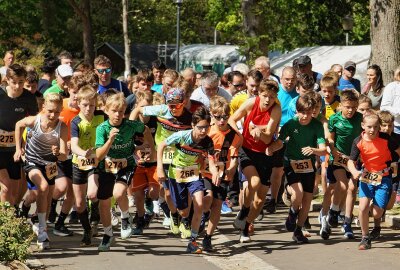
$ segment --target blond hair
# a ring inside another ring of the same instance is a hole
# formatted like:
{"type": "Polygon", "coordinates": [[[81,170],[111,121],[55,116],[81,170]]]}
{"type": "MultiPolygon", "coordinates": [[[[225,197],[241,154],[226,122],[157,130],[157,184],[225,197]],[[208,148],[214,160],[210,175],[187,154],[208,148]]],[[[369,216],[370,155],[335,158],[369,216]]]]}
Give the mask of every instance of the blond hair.
{"type": "Polygon", "coordinates": [[[127,106],[127,103],[123,93],[119,92],[121,93],[114,94],[110,96],[106,99],[105,106],[106,111],[112,107],[123,108],[127,106]]]}
{"type": "Polygon", "coordinates": [[[97,97],[98,95],[94,88],[89,85],[84,85],[86,86],[81,87],[77,95],[77,97],[78,103],[82,101],[82,100],[86,100],[90,101],[94,99],[95,100],[97,101],[97,97]]]}
{"type": "Polygon", "coordinates": [[[159,105],[164,104],[166,103],[165,98],[162,94],[155,92],[153,95],[153,105],[159,105]]]}
{"type": "Polygon", "coordinates": [[[210,99],[210,112],[213,114],[224,113],[222,114],[230,115],[230,107],[228,102],[224,97],[216,95],[210,99]]]}
{"type": "Polygon", "coordinates": [[[57,93],[49,93],[45,96],[44,101],[44,105],[48,103],[55,103],[62,106],[63,104],[63,99],[61,95],[57,93]]]}

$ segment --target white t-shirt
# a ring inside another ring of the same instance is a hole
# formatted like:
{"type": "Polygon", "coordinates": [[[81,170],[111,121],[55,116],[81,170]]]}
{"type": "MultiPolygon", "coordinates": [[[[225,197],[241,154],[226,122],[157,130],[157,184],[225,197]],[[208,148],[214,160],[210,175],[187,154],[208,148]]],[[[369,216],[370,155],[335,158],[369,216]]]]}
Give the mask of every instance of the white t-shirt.
{"type": "MultiPolygon", "coordinates": [[[[203,90],[202,86],[201,86],[196,89],[193,92],[190,98],[190,99],[198,101],[202,103],[208,108],[210,107],[210,98],[206,95],[204,90],[203,90]]],[[[227,91],[222,88],[218,87],[217,95],[224,97],[229,103],[233,97],[227,91]]]]}

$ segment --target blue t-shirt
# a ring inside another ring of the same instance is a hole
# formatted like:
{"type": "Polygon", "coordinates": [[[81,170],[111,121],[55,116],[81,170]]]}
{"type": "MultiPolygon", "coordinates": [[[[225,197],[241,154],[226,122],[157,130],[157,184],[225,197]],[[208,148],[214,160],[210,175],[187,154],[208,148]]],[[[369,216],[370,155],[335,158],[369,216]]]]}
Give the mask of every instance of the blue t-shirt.
{"type": "Polygon", "coordinates": [[[155,84],[151,87],[151,91],[152,90],[160,94],[163,94],[162,87],[164,86],[161,84],[155,84]]]}
{"type": "Polygon", "coordinates": [[[100,94],[104,93],[107,90],[111,88],[113,88],[121,92],[123,92],[125,97],[127,97],[131,94],[126,84],[120,81],[113,78],[111,78],[111,80],[110,84],[106,86],[98,85],[98,90],[96,91],[100,94]]]}
{"type": "Polygon", "coordinates": [[[345,89],[349,89],[353,88],[357,90],[359,92],[361,92],[361,87],[360,82],[358,79],[352,78],[350,80],[346,80],[342,78],[344,77],[340,77],[339,81],[339,85],[338,87],[339,91],[343,91],[345,89]]]}
{"type": "MultiPolygon", "coordinates": [[[[296,108],[296,103],[299,97],[300,96],[297,96],[291,100],[288,107],[286,119],[291,119],[295,116],[297,111],[296,108]]],[[[325,110],[325,102],[323,98],[322,101],[321,112],[324,108],[325,110]]],[[[282,116],[283,118],[283,113],[282,116]]]]}
{"type": "Polygon", "coordinates": [[[282,113],[281,121],[280,122],[280,126],[283,126],[290,118],[288,117],[288,113],[289,107],[291,100],[298,96],[298,94],[295,89],[289,92],[285,90],[281,84],[279,84],[279,86],[278,99],[281,105],[282,113]]]}

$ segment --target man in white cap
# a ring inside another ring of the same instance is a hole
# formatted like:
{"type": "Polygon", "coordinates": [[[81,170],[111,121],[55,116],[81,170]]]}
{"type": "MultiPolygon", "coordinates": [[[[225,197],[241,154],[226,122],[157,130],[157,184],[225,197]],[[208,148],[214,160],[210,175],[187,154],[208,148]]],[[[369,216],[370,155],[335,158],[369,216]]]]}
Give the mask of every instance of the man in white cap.
{"type": "Polygon", "coordinates": [[[359,80],[354,78],[354,77],[356,70],[356,63],[352,61],[347,61],[344,65],[344,67],[342,75],[340,79],[339,80],[339,84],[338,88],[340,92],[346,89],[355,89],[359,92],[361,92],[361,87],[360,82],[359,80]]]}
{"type": "Polygon", "coordinates": [[[73,70],[70,65],[66,64],[64,64],[58,66],[55,72],[56,74],[56,83],[48,89],[46,91],[44,94],[45,97],[48,93],[58,93],[62,95],[63,97],[67,97],[68,95],[68,89],[70,81],[71,78],[73,74],[73,70]]]}

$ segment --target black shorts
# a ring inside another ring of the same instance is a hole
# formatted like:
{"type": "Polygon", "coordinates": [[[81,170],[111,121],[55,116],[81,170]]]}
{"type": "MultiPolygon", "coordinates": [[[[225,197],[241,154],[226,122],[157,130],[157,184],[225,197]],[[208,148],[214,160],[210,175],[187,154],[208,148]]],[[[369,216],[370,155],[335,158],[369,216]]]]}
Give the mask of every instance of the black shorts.
{"type": "Polygon", "coordinates": [[[73,172],[72,183],[76,185],[88,184],[88,177],[93,174],[98,174],[98,172],[97,168],[91,169],[86,171],[82,170],[80,170],[77,166],[73,165],[73,172]]]}
{"type": "Polygon", "coordinates": [[[43,165],[38,165],[34,163],[26,161],[23,166],[24,171],[26,172],[28,184],[32,186],[36,186],[35,185],[31,180],[29,177],[29,172],[34,169],[38,169],[40,171],[47,182],[49,186],[51,186],[55,184],[55,181],[56,177],[54,177],[50,179],[47,176],[45,167],[47,166],[43,165]]]}
{"type": "Polygon", "coordinates": [[[57,179],[62,177],[66,177],[72,180],[73,176],[72,167],[72,159],[68,159],[64,161],[58,161],[57,164],[58,170],[58,174],[56,178],[57,179]]]}
{"type": "Polygon", "coordinates": [[[303,188],[303,192],[313,193],[315,181],[315,170],[314,172],[306,173],[296,173],[294,172],[292,166],[288,166],[283,168],[286,176],[288,185],[291,185],[297,183],[301,183],[303,188]]]}
{"type": "Polygon", "coordinates": [[[272,167],[275,168],[279,168],[284,166],[283,163],[285,150],[286,148],[284,143],[283,146],[280,150],[279,150],[273,153],[272,160],[272,167]]]}
{"type": "Polygon", "coordinates": [[[259,152],[255,152],[251,150],[242,147],[239,151],[239,156],[240,166],[242,171],[249,166],[254,166],[257,171],[262,184],[266,186],[270,186],[270,177],[272,172],[273,156],[268,156],[264,153],[259,152]]]}
{"type": "Polygon", "coordinates": [[[334,184],[338,181],[337,180],[334,175],[334,171],[337,170],[341,169],[345,170],[346,174],[346,176],[349,180],[351,177],[351,173],[347,171],[343,167],[334,165],[328,165],[327,170],[327,182],[330,184],[334,184]]]}
{"type": "Polygon", "coordinates": [[[213,198],[216,199],[224,201],[227,197],[228,191],[229,191],[230,183],[229,181],[221,181],[220,185],[219,186],[215,186],[215,185],[211,183],[212,185],[213,198]]]}
{"type": "Polygon", "coordinates": [[[19,162],[14,162],[14,152],[1,152],[0,155],[0,170],[5,169],[6,169],[10,179],[17,180],[21,179],[21,163],[19,162]]]}
{"type": "Polygon", "coordinates": [[[115,183],[118,182],[124,183],[128,186],[130,185],[134,172],[134,168],[130,167],[128,167],[121,170],[116,174],[109,173],[102,171],[99,172],[99,180],[98,178],[99,185],[98,189],[97,198],[100,200],[105,200],[111,198],[113,195],[113,191],[115,183]]]}

